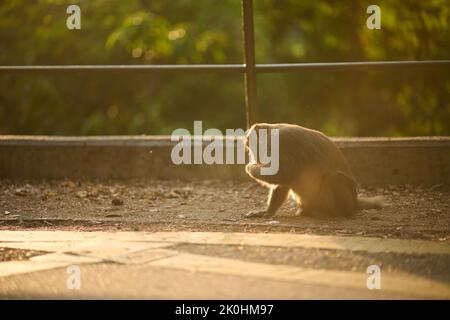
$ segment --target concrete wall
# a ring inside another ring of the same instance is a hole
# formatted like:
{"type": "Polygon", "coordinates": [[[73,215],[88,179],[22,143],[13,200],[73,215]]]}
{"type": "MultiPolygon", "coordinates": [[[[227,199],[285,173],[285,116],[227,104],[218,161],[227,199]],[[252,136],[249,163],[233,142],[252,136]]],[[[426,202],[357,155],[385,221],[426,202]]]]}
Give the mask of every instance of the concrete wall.
{"type": "MultiPolygon", "coordinates": [[[[242,165],[173,165],[170,156],[172,148],[176,143],[170,141],[170,137],[164,136],[77,137],[6,136],[0,136],[0,178],[77,178],[81,177],[94,178],[115,178],[119,179],[136,178],[193,179],[246,179],[242,165]]],[[[450,137],[424,137],[422,138],[338,138],[334,139],[348,159],[359,182],[366,184],[419,184],[432,185],[441,183],[450,184],[450,137]]]]}

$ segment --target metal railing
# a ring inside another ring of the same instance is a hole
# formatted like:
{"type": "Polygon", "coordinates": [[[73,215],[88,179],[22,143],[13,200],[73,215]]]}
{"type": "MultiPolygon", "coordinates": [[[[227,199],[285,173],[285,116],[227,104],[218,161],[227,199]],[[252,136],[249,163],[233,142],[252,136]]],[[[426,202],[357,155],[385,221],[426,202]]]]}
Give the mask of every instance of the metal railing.
{"type": "Polygon", "coordinates": [[[245,98],[246,118],[247,128],[258,121],[258,116],[256,98],[256,91],[257,89],[256,78],[257,73],[270,73],[295,72],[300,70],[317,71],[365,71],[385,69],[414,68],[447,68],[450,72],[450,60],[414,61],[390,61],[368,62],[342,62],[320,63],[300,63],[278,64],[256,64],[255,59],[255,48],[253,14],[253,0],[242,0],[242,21],[244,56],[244,64],[205,64],[183,65],[62,65],[40,66],[0,66],[0,74],[5,73],[19,74],[24,73],[93,72],[118,72],[123,73],[127,72],[136,73],[239,73],[244,75],[245,81],[245,98]]]}

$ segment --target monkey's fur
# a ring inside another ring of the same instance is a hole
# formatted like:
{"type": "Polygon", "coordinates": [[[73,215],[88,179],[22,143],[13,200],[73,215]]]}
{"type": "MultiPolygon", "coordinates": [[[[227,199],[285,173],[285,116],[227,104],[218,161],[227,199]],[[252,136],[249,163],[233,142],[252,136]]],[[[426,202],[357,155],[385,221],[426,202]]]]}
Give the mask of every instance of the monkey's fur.
{"type": "Polygon", "coordinates": [[[246,172],[258,182],[270,188],[267,209],[249,212],[245,217],[269,217],[274,215],[288,196],[289,193],[297,203],[299,208],[297,214],[316,217],[343,216],[349,217],[354,215],[358,209],[381,208],[383,204],[382,197],[365,198],[357,196],[355,179],[347,161],[336,145],[321,132],[292,124],[274,124],[260,123],[252,126],[247,133],[245,141],[246,148],[257,163],[250,163],[246,165],[246,172]],[[279,129],[279,169],[276,175],[261,175],[260,170],[262,166],[256,159],[256,150],[252,150],[249,141],[250,134],[254,133],[258,137],[258,129],[267,129],[268,142],[270,146],[270,129],[279,129]]]}

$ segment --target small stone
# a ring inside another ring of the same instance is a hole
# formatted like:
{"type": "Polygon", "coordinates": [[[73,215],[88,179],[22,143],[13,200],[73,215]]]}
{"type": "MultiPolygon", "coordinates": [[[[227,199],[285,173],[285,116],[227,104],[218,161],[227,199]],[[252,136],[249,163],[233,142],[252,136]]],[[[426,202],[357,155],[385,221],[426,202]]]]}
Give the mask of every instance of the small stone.
{"type": "Polygon", "coordinates": [[[267,222],[272,225],[278,224],[281,222],[274,220],[267,222]]]}
{"type": "Polygon", "coordinates": [[[109,214],[105,215],[105,217],[114,218],[118,217],[122,217],[122,215],[118,214],[109,214]]]}
{"type": "Polygon", "coordinates": [[[92,190],[88,193],[89,198],[90,197],[95,198],[99,196],[99,193],[97,189],[94,189],[92,190]]]}
{"type": "Polygon", "coordinates": [[[29,195],[29,194],[28,190],[27,190],[23,188],[19,188],[15,190],[15,195],[20,196],[25,196],[29,195]]]}
{"type": "Polygon", "coordinates": [[[68,188],[72,188],[76,187],[76,185],[73,181],[67,180],[63,180],[65,181],[62,181],[60,185],[62,186],[60,187],[68,188]]]}
{"type": "Polygon", "coordinates": [[[177,218],[184,219],[186,218],[186,216],[181,214],[177,216],[177,218]]]}
{"type": "Polygon", "coordinates": [[[122,199],[118,198],[113,198],[111,202],[113,204],[111,205],[119,206],[124,204],[124,201],[122,199]]]}
{"type": "Polygon", "coordinates": [[[76,196],[79,198],[86,198],[88,194],[86,191],[78,191],[77,193],[76,191],[76,196]]]}
{"type": "Polygon", "coordinates": [[[168,193],[166,197],[170,199],[174,199],[179,197],[179,194],[177,192],[173,191],[169,192],[171,193],[168,193]]]}
{"type": "Polygon", "coordinates": [[[45,192],[45,193],[41,195],[41,199],[44,200],[46,200],[51,197],[55,197],[57,194],[55,192],[49,191],[50,192],[45,192]]]}

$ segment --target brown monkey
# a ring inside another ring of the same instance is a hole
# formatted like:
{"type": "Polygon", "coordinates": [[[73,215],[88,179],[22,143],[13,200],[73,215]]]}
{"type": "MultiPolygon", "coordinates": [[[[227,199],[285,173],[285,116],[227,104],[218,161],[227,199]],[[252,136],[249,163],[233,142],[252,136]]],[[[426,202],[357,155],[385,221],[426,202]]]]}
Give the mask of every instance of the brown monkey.
{"type": "Polygon", "coordinates": [[[283,203],[289,194],[293,197],[299,206],[298,214],[318,217],[337,216],[353,216],[359,208],[380,208],[384,205],[381,197],[365,198],[357,196],[356,187],[356,182],[346,159],[336,145],[321,132],[292,124],[273,124],[262,123],[253,125],[247,133],[245,140],[245,145],[251,157],[255,159],[255,163],[246,164],[246,171],[249,175],[260,183],[270,188],[267,209],[247,213],[245,217],[268,217],[273,216],[283,203]],[[256,136],[256,141],[260,139],[260,129],[266,129],[268,133],[267,149],[271,151],[270,129],[279,129],[279,162],[278,173],[271,175],[261,175],[261,168],[266,167],[257,158],[257,152],[249,141],[252,135],[256,136]]]}

